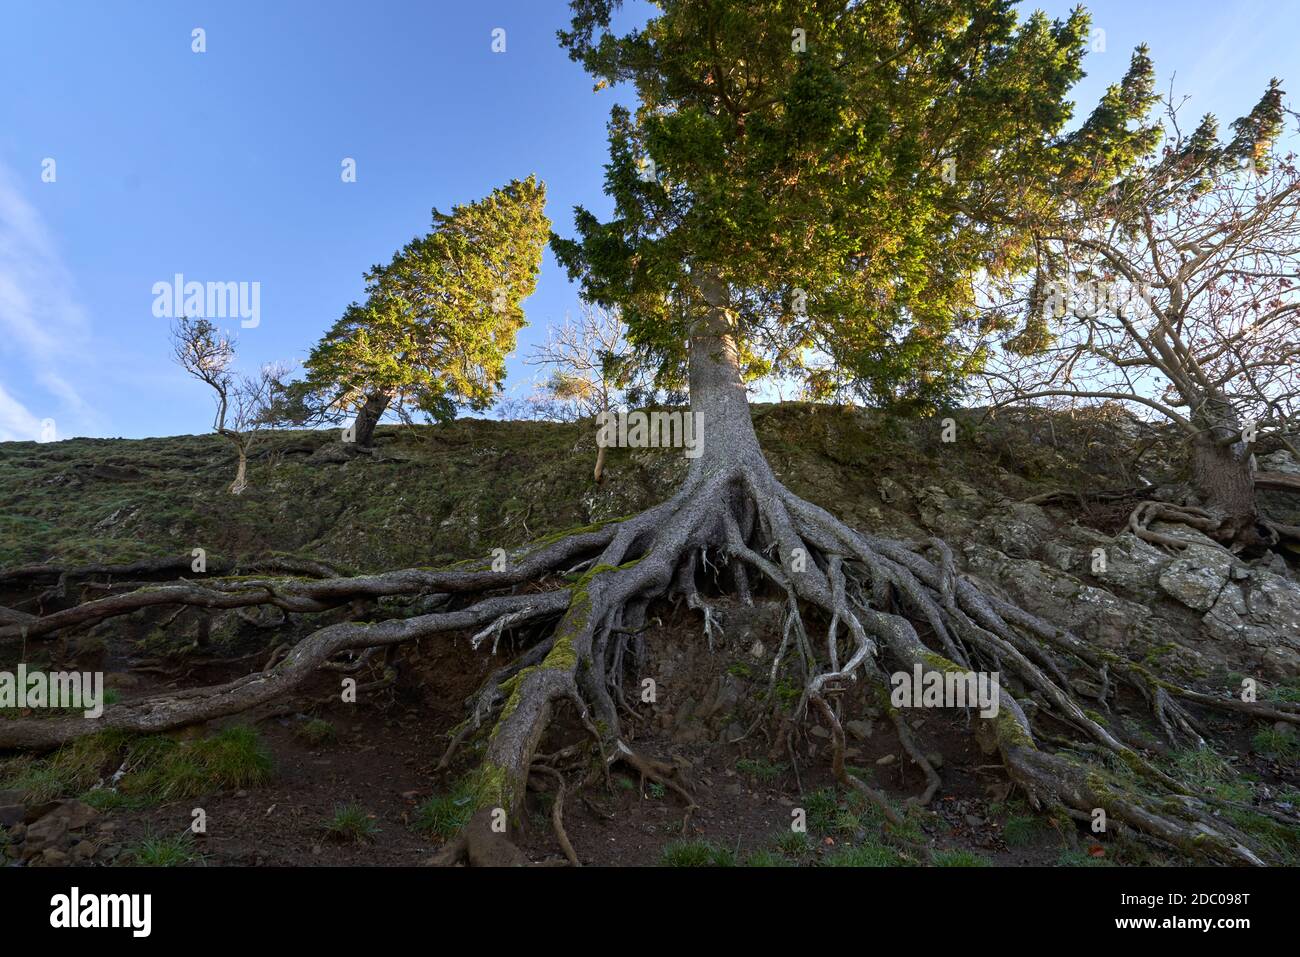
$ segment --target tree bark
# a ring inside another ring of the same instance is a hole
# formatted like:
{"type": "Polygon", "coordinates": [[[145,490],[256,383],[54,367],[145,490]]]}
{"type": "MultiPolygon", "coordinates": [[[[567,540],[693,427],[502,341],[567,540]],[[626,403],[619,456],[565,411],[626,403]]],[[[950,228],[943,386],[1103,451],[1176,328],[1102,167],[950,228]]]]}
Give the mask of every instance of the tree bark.
{"type": "Polygon", "coordinates": [[[383,391],[367,394],[366,400],[356,417],[353,428],[353,435],[355,444],[363,448],[369,448],[373,447],[375,429],[380,419],[386,410],[392,398],[392,393],[383,391]]]}
{"type": "Polygon", "coordinates": [[[1191,457],[1193,485],[1203,507],[1217,516],[1221,522],[1218,536],[1224,540],[1252,544],[1259,542],[1258,515],[1250,445],[1241,438],[1229,443],[1223,441],[1241,431],[1240,423],[1228,404],[1207,400],[1193,421],[1201,430],[1192,442],[1191,457]]]}
{"type": "Polygon", "coordinates": [[[689,477],[693,479],[706,477],[742,463],[752,463],[761,469],[766,467],[752,421],[746,387],[744,383],[735,333],[735,317],[729,306],[729,296],[725,283],[714,273],[705,271],[697,278],[697,288],[706,305],[695,323],[689,342],[689,385],[690,407],[703,448],[702,453],[692,461],[689,477]]]}
{"type": "Polygon", "coordinates": [[[230,494],[235,495],[240,495],[248,486],[246,474],[247,470],[247,453],[245,448],[241,445],[237,445],[238,459],[237,474],[229,489],[230,494]]]}

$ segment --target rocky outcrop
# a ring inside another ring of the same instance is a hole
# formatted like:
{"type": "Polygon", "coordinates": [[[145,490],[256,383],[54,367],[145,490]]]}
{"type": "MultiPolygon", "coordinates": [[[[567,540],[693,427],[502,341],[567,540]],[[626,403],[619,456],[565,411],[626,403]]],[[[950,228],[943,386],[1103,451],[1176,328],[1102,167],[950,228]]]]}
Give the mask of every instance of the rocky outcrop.
{"type": "Polygon", "coordinates": [[[1300,586],[1288,564],[1277,554],[1247,563],[1205,535],[1183,526],[1156,524],[1155,529],[1187,543],[1177,554],[1151,545],[1126,531],[1112,536],[1072,523],[1063,512],[985,495],[965,483],[909,488],[906,482],[893,478],[881,482],[882,499],[898,508],[911,509],[923,527],[953,543],[967,542],[961,553],[968,573],[1012,602],[1107,649],[1140,659],[1156,653],[1191,677],[1237,671],[1276,681],[1300,676],[1300,586]]]}

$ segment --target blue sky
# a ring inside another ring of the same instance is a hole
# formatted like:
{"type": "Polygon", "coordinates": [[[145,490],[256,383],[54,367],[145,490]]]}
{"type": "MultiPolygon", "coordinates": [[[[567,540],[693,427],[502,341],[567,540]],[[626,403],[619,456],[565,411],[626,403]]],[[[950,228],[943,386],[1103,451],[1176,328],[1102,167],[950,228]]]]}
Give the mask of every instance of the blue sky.
{"type": "MultiPolygon", "coordinates": [[[[53,418],[58,439],[79,435],[136,437],[206,431],[211,419],[211,397],[170,362],[166,320],[154,316],[152,286],[182,272],[187,280],[261,283],[260,324],[250,329],[231,319],[244,368],[275,360],[297,361],[362,288],[362,273],[428,226],[430,209],[476,199],[509,179],[536,173],[549,184],[548,212],[560,232],[569,234],[574,203],[607,211],[601,188],[610,92],[592,93],[592,82],[559,48],[554,35],[567,21],[567,4],[558,0],[307,2],[0,2],[0,340],[0,440],[36,438],[44,420],[53,418]],[[191,30],[206,30],[207,53],[191,52],[191,30]],[[357,182],[341,182],[341,162],[356,160],[357,182]],[[491,52],[493,29],[505,29],[506,52],[491,52]],[[56,182],[41,181],[45,159],[55,160],[56,182]]],[[[1149,42],[1163,85],[1173,76],[1192,116],[1213,110],[1225,123],[1252,106],[1273,74],[1300,88],[1300,2],[1104,2],[1089,3],[1106,50],[1090,55],[1080,98],[1085,110],[1124,71],[1133,45],[1149,42]]],[[[524,304],[530,321],[509,364],[508,393],[526,392],[533,373],[520,359],[551,323],[577,308],[577,293],[548,252],[536,294],[524,304]]],[[[1030,3],[1062,17],[1072,2],[1030,3]]]]}

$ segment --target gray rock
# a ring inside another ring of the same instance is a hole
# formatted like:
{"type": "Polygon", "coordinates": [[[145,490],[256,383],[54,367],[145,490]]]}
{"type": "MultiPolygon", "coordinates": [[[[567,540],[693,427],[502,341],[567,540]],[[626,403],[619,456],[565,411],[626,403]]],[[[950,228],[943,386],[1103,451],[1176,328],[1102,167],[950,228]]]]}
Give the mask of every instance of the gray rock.
{"type": "Polygon", "coordinates": [[[878,487],[881,500],[888,504],[895,504],[905,507],[911,502],[912,497],[910,492],[902,485],[891,478],[885,477],[880,480],[878,487]]]}
{"type": "Polygon", "coordinates": [[[1158,584],[1164,592],[1186,606],[1202,612],[1208,611],[1214,606],[1223,590],[1228,585],[1234,562],[1230,553],[1219,547],[1209,547],[1199,544],[1186,546],[1181,555],[1166,565],[1159,575],[1158,584]]]}
{"type": "Polygon", "coordinates": [[[1167,554],[1128,532],[1117,535],[1111,543],[1094,545],[1084,553],[1085,568],[1098,580],[1109,586],[1116,587],[1130,593],[1140,593],[1153,589],[1156,585],[1161,569],[1170,560],[1167,554]],[[1104,547],[1106,560],[1104,569],[1092,572],[1092,550],[1096,547],[1104,547]]]}
{"type": "Polygon", "coordinates": [[[11,805],[0,806],[0,826],[7,828],[11,828],[24,822],[26,808],[20,804],[13,804],[11,805]]]}
{"type": "Polygon", "coordinates": [[[1285,449],[1281,449],[1258,458],[1257,463],[1259,470],[1277,472],[1296,475],[1300,475],[1300,465],[1290,451],[1285,449]]]}
{"type": "Polygon", "coordinates": [[[1256,568],[1244,589],[1234,585],[1224,588],[1217,601],[1201,620],[1206,630],[1214,638],[1238,652],[1238,657],[1247,661],[1258,661],[1265,676],[1274,679],[1288,679],[1300,674],[1300,586],[1287,579],[1256,568]]]}

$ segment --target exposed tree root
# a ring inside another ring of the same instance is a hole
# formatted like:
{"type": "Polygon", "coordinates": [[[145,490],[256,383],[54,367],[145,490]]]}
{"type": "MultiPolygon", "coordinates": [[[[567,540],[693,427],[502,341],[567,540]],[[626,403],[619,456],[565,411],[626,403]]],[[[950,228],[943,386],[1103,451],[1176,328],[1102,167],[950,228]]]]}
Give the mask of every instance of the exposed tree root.
{"type": "MultiPolygon", "coordinates": [[[[833,696],[860,679],[885,690],[884,663],[938,677],[977,669],[1001,673],[996,713],[973,721],[973,730],[1035,804],[1087,819],[1098,809],[1152,838],[1213,862],[1259,864],[1269,855],[1214,812],[1213,802],[1186,791],[1079,705],[1067,676],[1081,672],[1100,681],[1102,703],[1123,684],[1142,694],[1171,742],[1200,745],[1203,739],[1183,701],[1300,723],[1300,706],[1255,707],[1172,686],[1135,663],[1091,648],[1077,637],[985,593],[958,571],[948,545],[934,539],[920,548],[861,534],[781,486],[759,454],[744,454],[694,470],[673,498],[635,517],[559,538],[519,555],[500,573],[480,564],[439,571],[414,569],[361,577],[220,579],[150,586],[93,600],[34,619],[0,624],[0,637],[58,635],[145,608],[189,605],[210,608],[278,607],[287,612],[313,613],[383,596],[446,596],[443,610],[408,619],[331,624],[304,638],[268,669],[226,683],[111,705],[99,720],[64,719],[0,721],[0,747],[50,748],[105,728],[151,733],[246,711],[288,694],[320,670],[347,670],[337,657],[452,632],[473,634],[473,647],[496,647],[505,632],[557,623],[475,692],[439,766],[448,767],[462,742],[486,734],[484,755],[472,778],[475,812],[464,833],[436,855],[437,863],[523,863],[509,835],[519,827],[530,773],[559,779],[552,827],[568,860],[579,861],[562,826],[565,772],[537,756],[539,745],[557,709],[571,706],[591,739],[586,785],[596,784],[619,761],[675,792],[691,813],[695,804],[676,767],[633,751],[620,731],[627,707],[622,688],[652,603],[675,598],[701,613],[703,639],[712,642],[718,627],[698,583],[706,574],[728,583],[744,601],[762,584],[785,598],[785,626],[770,680],[787,668],[801,676],[805,688],[792,720],[805,720],[811,704],[832,731],[834,774],[841,783],[859,791],[897,820],[887,800],[845,769],[843,729],[833,696]],[[1042,701],[1034,716],[1078,748],[1047,751],[1011,687],[1042,701]],[[811,615],[828,622],[824,644],[809,635],[811,615]],[[1080,755],[1107,755],[1122,774],[1080,755]],[[573,568],[586,569],[576,581],[557,582],[573,568]]],[[[900,743],[927,778],[918,803],[928,803],[940,785],[939,775],[898,720],[900,743]]],[[[1169,506],[1148,502],[1137,528],[1166,513],[1169,506]]]]}

